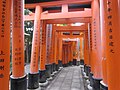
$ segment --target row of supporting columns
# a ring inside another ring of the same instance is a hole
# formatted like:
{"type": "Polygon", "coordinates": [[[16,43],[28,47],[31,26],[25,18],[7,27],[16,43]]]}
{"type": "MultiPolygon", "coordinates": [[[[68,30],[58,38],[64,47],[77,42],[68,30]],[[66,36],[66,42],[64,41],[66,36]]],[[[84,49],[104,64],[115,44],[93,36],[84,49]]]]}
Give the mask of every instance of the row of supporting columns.
{"type": "Polygon", "coordinates": [[[91,6],[92,4],[92,21],[90,25],[89,23],[89,29],[88,33],[85,33],[84,44],[84,53],[85,71],[87,76],[89,76],[90,82],[90,86],[92,86],[94,90],[118,90],[120,89],[119,84],[120,75],[119,71],[120,67],[120,60],[119,62],[120,57],[119,53],[120,51],[119,47],[120,43],[119,39],[120,19],[120,9],[119,11],[120,5],[119,7],[120,1],[118,0],[93,0],[91,6]],[[89,51],[89,58],[87,58],[87,57],[89,51]],[[89,47],[87,46],[88,44],[89,42],[89,47]],[[87,47],[89,48],[87,51],[87,47]],[[88,41],[87,39],[88,37],[88,41]]]}
{"type": "MultiPolygon", "coordinates": [[[[120,26],[120,0],[92,0],[92,21],[90,25],[89,23],[89,31],[84,34],[84,53],[85,71],[90,78],[90,84],[93,88],[95,90],[119,90],[120,88],[119,84],[120,74],[119,70],[120,68],[120,54],[119,56],[120,48],[119,50],[120,41],[119,37],[120,31],[119,32],[120,26]]],[[[28,76],[28,88],[30,89],[34,89],[39,88],[39,83],[41,85],[47,82],[47,79],[50,78],[54,71],[58,71],[60,66],[66,66],[69,64],[73,63],[73,65],[76,65],[77,54],[76,47],[77,43],[76,41],[68,42],[63,41],[62,38],[56,37],[61,34],[60,32],[56,32],[56,30],[54,30],[54,25],[48,25],[48,28],[45,21],[41,21],[41,15],[42,9],[40,6],[36,6],[35,10],[34,27],[31,58],[30,68],[30,72],[28,76]],[[40,63],[38,63],[39,61],[39,55],[40,57],[40,63]]],[[[25,74],[24,67],[24,40],[23,17],[23,1],[21,0],[2,0],[0,3],[2,8],[0,8],[1,13],[0,14],[1,18],[0,16],[1,21],[0,22],[1,26],[0,37],[0,89],[3,90],[8,90],[9,88],[9,80],[10,48],[10,19],[11,15],[10,13],[12,12],[12,68],[12,74],[10,77],[10,84],[11,82],[10,89],[13,90],[27,90],[27,75],[25,74]],[[11,11],[11,6],[13,10],[11,11]]],[[[80,58],[81,60],[83,55],[82,50],[82,43],[83,41],[81,37],[80,39],[80,58]]]]}

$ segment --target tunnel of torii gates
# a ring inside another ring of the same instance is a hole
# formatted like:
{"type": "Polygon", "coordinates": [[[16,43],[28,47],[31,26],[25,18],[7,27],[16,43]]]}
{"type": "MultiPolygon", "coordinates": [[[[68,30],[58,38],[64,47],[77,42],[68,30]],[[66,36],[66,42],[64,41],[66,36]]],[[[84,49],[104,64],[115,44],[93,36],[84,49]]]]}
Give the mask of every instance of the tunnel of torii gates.
{"type": "Polygon", "coordinates": [[[10,90],[21,90],[34,89],[39,87],[39,83],[45,83],[46,81],[54,71],[57,71],[61,66],[65,66],[73,64],[76,64],[76,62],[84,62],[84,69],[86,73],[90,80],[90,86],[95,90],[120,90],[120,82],[119,84],[120,78],[120,38],[119,40],[120,34],[120,0],[65,0],[48,2],[25,4],[25,9],[35,9],[31,14],[23,16],[23,0],[1,0],[0,3],[0,29],[1,27],[0,34],[0,90],[9,90],[9,78],[10,66],[9,68],[10,62],[10,22],[12,22],[12,74],[10,77],[10,90]],[[27,76],[24,69],[24,34],[23,21],[34,21],[34,27],[32,47],[31,58],[30,68],[30,72],[28,75],[28,87],[27,84],[27,76]],[[86,4],[90,4],[92,8],[84,8],[70,9],[68,8],[69,4],[79,4],[81,5],[86,4]],[[57,12],[57,10],[53,10],[43,11],[43,8],[47,7],[51,7],[53,6],[61,6],[60,12],[57,12]],[[72,26],[71,23],[77,23],[75,22],[84,23],[83,25],[79,26],[72,26]],[[56,24],[66,24],[66,26],[59,26],[56,24]],[[40,55],[40,65],[38,65],[38,59],[40,55]],[[69,32],[68,36],[63,32],[69,32]],[[79,32],[79,34],[74,34],[74,32],[79,32]],[[45,73],[49,73],[46,75],[45,73]]]}

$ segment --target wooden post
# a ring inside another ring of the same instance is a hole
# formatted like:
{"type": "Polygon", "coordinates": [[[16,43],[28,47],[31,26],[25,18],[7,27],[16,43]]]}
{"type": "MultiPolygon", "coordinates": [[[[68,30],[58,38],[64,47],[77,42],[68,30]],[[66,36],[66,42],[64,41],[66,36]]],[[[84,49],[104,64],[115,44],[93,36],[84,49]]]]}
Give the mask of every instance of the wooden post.
{"type": "Polygon", "coordinates": [[[65,47],[63,43],[62,48],[62,52],[63,50],[62,57],[63,66],[65,66],[65,47]]]}
{"type": "Polygon", "coordinates": [[[120,36],[120,20],[119,22],[120,18],[119,20],[120,17],[119,0],[107,0],[107,15],[106,26],[107,24],[106,33],[106,49],[107,53],[106,51],[107,68],[108,88],[110,90],[120,90],[119,79],[120,81],[120,38],[119,40],[120,36]]]}
{"type": "Polygon", "coordinates": [[[59,40],[57,36],[58,36],[58,32],[55,32],[55,38],[56,36],[55,41],[55,56],[56,66],[56,70],[57,72],[59,68],[58,63],[58,52],[59,54],[58,50],[59,46],[58,48],[59,44],[59,40]]]}
{"type": "Polygon", "coordinates": [[[65,68],[67,65],[67,45],[65,43],[65,68]]]}
{"type": "Polygon", "coordinates": [[[89,62],[88,53],[88,32],[85,32],[84,39],[84,63],[88,66],[89,66],[89,62]]]}
{"type": "MultiPolygon", "coordinates": [[[[59,38],[59,49],[58,47],[59,51],[59,58],[58,63],[61,68],[62,66],[62,38],[59,38]]],[[[60,34],[61,34],[61,33],[60,32],[60,34]]]]}
{"type": "Polygon", "coordinates": [[[27,77],[24,70],[24,36],[23,21],[23,7],[24,3],[23,0],[13,0],[13,24],[12,28],[13,26],[12,35],[12,74],[10,78],[11,78],[11,89],[9,90],[26,90],[27,88],[27,81],[26,77],[27,77]]]}
{"type": "Polygon", "coordinates": [[[84,65],[84,61],[83,54],[83,37],[80,37],[80,62],[83,66],[84,65]]]}
{"type": "Polygon", "coordinates": [[[53,67],[52,63],[53,61],[51,55],[52,57],[52,36],[53,38],[52,34],[53,30],[52,29],[52,25],[51,24],[47,24],[46,32],[46,36],[47,38],[46,39],[47,43],[46,41],[47,45],[46,50],[47,50],[46,57],[47,55],[46,59],[46,63],[45,68],[46,66],[46,72],[47,74],[46,73],[48,79],[51,75],[53,71],[53,67]]]}
{"type": "Polygon", "coordinates": [[[85,69],[86,74],[88,77],[89,71],[89,66],[90,68],[89,64],[90,66],[89,55],[89,47],[88,36],[88,32],[85,32],[84,37],[84,57],[85,69]]]}
{"type": "Polygon", "coordinates": [[[41,84],[42,86],[44,82],[45,83],[46,83],[46,79],[47,79],[45,72],[46,73],[45,63],[46,61],[46,24],[44,20],[42,23],[42,36],[41,49],[40,63],[40,68],[39,72],[40,76],[40,81],[39,81],[41,84]]]}
{"type": "Polygon", "coordinates": [[[73,65],[76,65],[77,60],[76,59],[76,43],[78,42],[74,41],[73,42],[73,65]]]}
{"type": "Polygon", "coordinates": [[[42,10],[40,6],[36,6],[35,11],[34,26],[33,36],[32,45],[31,57],[30,70],[28,82],[28,88],[30,89],[34,89],[39,88],[39,79],[38,81],[39,77],[38,64],[39,53],[40,39],[40,20],[41,12],[42,10]]]}
{"type": "Polygon", "coordinates": [[[56,31],[54,27],[56,25],[52,25],[52,54],[53,66],[53,72],[57,71],[56,70],[56,66],[55,55],[55,41],[56,35],[55,37],[56,33],[55,35],[56,31]]]}
{"type": "Polygon", "coordinates": [[[105,1],[101,0],[100,3],[100,15],[101,17],[100,18],[101,22],[100,20],[101,24],[100,22],[101,28],[101,36],[102,40],[101,38],[102,52],[102,71],[103,79],[100,83],[100,89],[103,90],[108,90],[107,76],[107,61],[108,59],[106,57],[106,43],[107,45],[106,40],[106,31],[107,21],[106,23],[107,17],[107,0],[103,0],[105,1]]]}
{"type": "Polygon", "coordinates": [[[0,3],[1,7],[0,10],[0,29],[1,27],[0,34],[0,89],[3,90],[9,90],[9,76],[10,72],[9,74],[10,70],[10,23],[11,11],[11,7],[12,5],[11,0],[7,0],[3,1],[1,0],[0,3]]]}
{"type": "Polygon", "coordinates": [[[93,0],[92,3],[92,46],[93,44],[92,51],[92,64],[93,62],[91,69],[92,67],[93,73],[93,79],[94,83],[93,81],[93,87],[95,90],[99,90],[100,88],[100,82],[102,79],[102,62],[101,58],[102,60],[101,53],[101,39],[100,24],[100,11],[99,4],[99,0],[93,0]]]}

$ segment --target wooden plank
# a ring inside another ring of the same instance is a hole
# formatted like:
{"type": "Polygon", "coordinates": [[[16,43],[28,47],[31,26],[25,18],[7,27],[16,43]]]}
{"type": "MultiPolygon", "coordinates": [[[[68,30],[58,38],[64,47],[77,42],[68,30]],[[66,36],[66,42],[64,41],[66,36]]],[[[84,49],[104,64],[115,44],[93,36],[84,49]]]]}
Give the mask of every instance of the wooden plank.
{"type": "Polygon", "coordinates": [[[46,23],[49,24],[64,24],[77,23],[75,22],[80,23],[90,23],[91,22],[91,18],[69,18],[67,19],[58,19],[50,20],[46,20],[46,23]]]}
{"type": "Polygon", "coordinates": [[[41,15],[41,19],[44,20],[53,19],[57,19],[70,18],[91,18],[92,17],[91,12],[91,8],[90,10],[81,11],[69,12],[64,13],[66,12],[62,13],[42,13],[41,15]]]}
{"type": "MultiPolygon", "coordinates": [[[[87,9],[89,10],[81,11],[70,12],[62,13],[42,13],[41,16],[41,20],[50,20],[53,19],[51,20],[56,19],[63,19],[76,18],[91,18],[92,17],[91,13],[91,9],[87,9]]],[[[27,21],[34,20],[34,13],[33,13],[29,15],[24,15],[24,21],[27,21]]]]}
{"type": "Polygon", "coordinates": [[[58,32],[67,32],[74,31],[72,32],[77,31],[86,31],[87,29],[87,25],[85,24],[86,25],[76,26],[54,26],[54,30],[56,30],[58,32]]]}

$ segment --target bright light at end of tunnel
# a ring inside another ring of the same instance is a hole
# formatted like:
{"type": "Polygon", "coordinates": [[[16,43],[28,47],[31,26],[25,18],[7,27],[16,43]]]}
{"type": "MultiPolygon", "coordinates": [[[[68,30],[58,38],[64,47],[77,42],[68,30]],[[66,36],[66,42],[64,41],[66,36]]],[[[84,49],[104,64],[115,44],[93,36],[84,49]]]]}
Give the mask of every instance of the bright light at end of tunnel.
{"type": "Polygon", "coordinates": [[[85,24],[83,23],[73,23],[75,24],[71,24],[71,26],[80,26],[85,24]]]}

